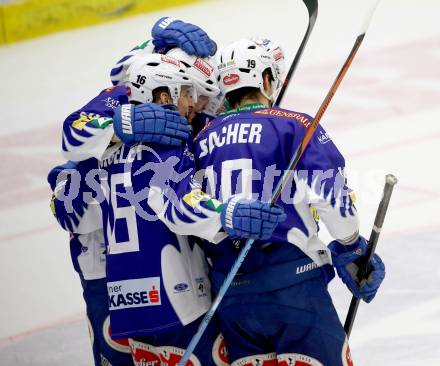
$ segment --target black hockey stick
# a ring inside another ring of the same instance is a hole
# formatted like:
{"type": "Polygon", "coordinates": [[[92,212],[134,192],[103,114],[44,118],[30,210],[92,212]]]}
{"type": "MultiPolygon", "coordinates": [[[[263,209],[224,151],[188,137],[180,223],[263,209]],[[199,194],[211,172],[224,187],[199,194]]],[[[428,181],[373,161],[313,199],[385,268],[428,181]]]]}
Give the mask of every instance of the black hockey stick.
{"type": "MultiPolygon", "coordinates": [[[[359,34],[351,51],[329,91],[326,97],[319,108],[313,121],[309,125],[302,141],[295,151],[283,175],[279,181],[272,195],[270,203],[275,204],[281,194],[286,182],[288,182],[300,158],[305,150],[315,131],[321,119],[351,64],[360,46],[379,0],[375,0],[374,6],[366,18],[359,34]]],[[[220,288],[212,304],[191,340],[184,354],[178,364],[178,366],[185,366],[202,336],[225,294],[255,241],[254,239],[248,239],[240,252],[231,269],[220,288]]]]}
{"type": "Polygon", "coordinates": [[[281,103],[288,86],[291,78],[297,67],[301,58],[305,47],[307,43],[311,33],[314,27],[318,13],[318,0],[303,0],[304,4],[306,5],[309,16],[308,26],[305,34],[299,48],[291,65],[286,75],[283,85],[280,90],[277,96],[275,103],[278,107],[281,103]]]}
{"type": "MultiPolygon", "coordinates": [[[[366,253],[364,262],[360,265],[358,277],[360,281],[368,276],[368,266],[375,252],[379,237],[384,221],[393,190],[394,187],[398,180],[394,175],[388,174],[385,178],[385,184],[382,197],[378,208],[376,214],[372,231],[369,239],[367,252],[366,253]]],[[[344,330],[349,338],[361,299],[353,296],[350,305],[344,326],[344,330]]]]}

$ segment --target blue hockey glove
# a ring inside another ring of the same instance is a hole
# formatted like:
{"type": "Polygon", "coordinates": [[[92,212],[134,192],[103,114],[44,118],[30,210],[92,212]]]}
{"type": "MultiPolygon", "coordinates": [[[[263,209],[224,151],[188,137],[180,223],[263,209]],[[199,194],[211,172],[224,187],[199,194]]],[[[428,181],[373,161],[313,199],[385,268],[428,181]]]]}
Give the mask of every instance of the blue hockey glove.
{"type": "Polygon", "coordinates": [[[232,197],[225,204],[221,213],[221,218],[222,226],[231,239],[240,238],[248,238],[266,240],[270,238],[277,225],[281,222],[285,221],[286,217],[283,209],[277,206],[272,207],[269,203],[265,203],[258,200],[253,200],[241,199],[238,197],[232,197]]]}
{"type": "Polygon", "coordinates": [[[63,229],[70,232],[74,232],[74,226],[79,225],[79,219],[83,216],[88,205],[83,199],[83,191],[81,182],[83,178],[79,174],[77,170],[78,163],[70,161],[64,164],[54,167],[49,173],[47,179],[53,192],[50,204],[51,209],[53,214],[63,229]],[[75,179],[72,179],[72,174],[76,174],[75,179]]]}
{"type": "Polygon", "coordinates": [[[359,263],[365,255],[367,250],[367,241],[360,236],[356,243],[346,246],[336,241],[332,241],[328,246],[331,252],[333,263],[339,276],[355,297],[361,298],[368,303],[374,298],[385,276],[385,267],[380,257],[375,253],[370,263],[367,278],[358,280],[359,263]]]}
{"type": "Polygon", "coordinates": [[[187,141],[191,133],[191,129],[186,119],[176,111],[165,109],[158,105],[152,103],[139,105],[127,104],[119,106],[115,109],[113,120],[115,134],[126,144],[132,144],[136,142],[150,143],[154,143],[171,146],[179,146],[187,141]]]}
{"type": "Polygon", "coordinates": [[[216,43],[210,39],[206,32],[204,31],[198,26],[168,17],[163,17],[156,22],[152,29],[153,45],[158,49],[168,50],[175,47],[179,47],[188,54],[203,57],[213,56],[216,52],[217,48],[216,43]]]}

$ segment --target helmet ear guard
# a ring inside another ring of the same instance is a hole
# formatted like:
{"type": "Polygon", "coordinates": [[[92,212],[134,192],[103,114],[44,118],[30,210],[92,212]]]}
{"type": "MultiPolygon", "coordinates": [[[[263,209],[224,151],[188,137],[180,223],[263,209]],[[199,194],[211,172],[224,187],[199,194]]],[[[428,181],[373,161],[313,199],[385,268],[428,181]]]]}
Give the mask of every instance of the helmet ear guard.
{"type": "Polygon", "coordinates": [[[266,39],[242,39],[228,46],[223,49],[220,56],[219,73],[219,84],[222,91],[226,95],[230,92],[244,88],[257,88],[268,100],[273,101],[276,94],[281,86],[281,79],[283,71],[283,63],[284,57],[280,48],[270,41],[266,39]],[[263,73],[268,69],[271,76],[272,93],[269,96],[264,87],[263,73]]]}
{"type": "Polygon", "coordinates": [[[154,102],[153,92],[157,89],[163,87],[167,88],[174,104],[177,104],[180,94],[182,86],[192,87],[193,85],[189,76],[178,60],[168,56],[159,54],[149,54],[140,57],[128,68],[125,81],[125,85],[129,87],[131,92],[129,96],[129,101],[133,103],[150,103],[154,102]]]}

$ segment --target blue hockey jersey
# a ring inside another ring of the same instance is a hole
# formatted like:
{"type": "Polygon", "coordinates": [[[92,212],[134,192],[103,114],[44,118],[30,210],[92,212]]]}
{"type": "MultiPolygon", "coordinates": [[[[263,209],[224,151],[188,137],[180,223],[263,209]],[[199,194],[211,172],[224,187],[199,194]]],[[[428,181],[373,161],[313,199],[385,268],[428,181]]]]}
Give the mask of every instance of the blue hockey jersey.
{"type": "MultiPolygon", "coordinates": [[[[244,197],[269,201],[277,183],[287,166],[296,148],[301,142],[312,119],[309,115],[276,108],[266,108],[260,104],[243,107],[216,118],[195,139],[195,156],[200,168],[204,171],[204,190],[221,201],[238,194],[244,197]]],[[[323,128],[319,125],[297,167],[293,179],[287,183],[277,204],[283,207],[288,219],[277,227],[270,241],[272,245],[264,253],[253,248],[240,271],[253,271],[261,267],[297,259],[298,251],[293,246],[299,249],[319,266],[332,262],[325,244],[318,239],[318,217],[324,222],[332,236],[341,241],[348,243],[357,236],[359,224],[350,189],[346,185],[344,172],[345,160],[323,128]]],[[[214,247],[208,245],[208,251],[213,259],[214,269],[225,273],[229,271],[237,253],[228,239],[214,247]]]]}
{"type": "Polygon", "coordinates": [[[174,148],[137,144],[130,146],[118,143],[107,149],[99,164],[101,169],[99,176],[106,199],[102,202],[104,229],[107,246],[107,279],[112,333],[115,338],[148,335],[164,331],[170,331],[187,324],[204,314],[210,305],[210,287],[203,251],[184,235],[196,235],[212,242],[218,242],[226,236],[222,231],[219,213],[221,204],[202,193],[193,179],[194,171],[194,158],[188,147],[174,148]]]}

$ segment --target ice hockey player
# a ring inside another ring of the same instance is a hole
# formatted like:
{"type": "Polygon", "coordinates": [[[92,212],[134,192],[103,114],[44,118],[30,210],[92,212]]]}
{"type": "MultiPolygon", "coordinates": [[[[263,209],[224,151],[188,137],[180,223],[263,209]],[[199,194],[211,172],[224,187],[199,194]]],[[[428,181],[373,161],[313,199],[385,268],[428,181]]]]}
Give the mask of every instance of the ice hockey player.
{"type": "Polygon", "coordinates": [[[51,200],[51,209],[60,226],[70,234],[70,249],[73,266],[80,278],[85,302],[95,366],[129,366],[133,365],[128,339],[112,340],[109,315],[105,261],[106,251],[102,226],[102,220],[101,209],[98,203],[93,201],[89,203],[83,200],[83,192],[87,188],[84,181],[77,185],[77,193],[72,186],[72,180],[78,181],[93,169],[97,168],[97,162],[90,159],[81,163],[69,162],[55,167],[48,173],[48,181],[53,192],[51,200]],[[58,195],[62,195],[72,198],[68,200],[60,200],[58,195]]]}
{"type": "MultiPolygon", "coordinates": [[[[117,107],[113,119],[114,131],[122,141],[111,146],[105,151],[99,164],[104,174],[99,174],[107,198],[103,205],[103,218],[107,247],[107,275],[111,324],[114,337],[129,337],[135,365],[142,365],[149,362],[177,363],[196,329],[201,318],[210,305],[210,286],[203,251],[185,235],[196,235],[214,243],[225,237],[219,216],[225,206],[202,193],[193,178],[194,170],[194,157],[187,145],[178,147],[136,143],[133,131],[142,115],[151,113],[155,105],[150,103],[174,104],[181,116],[185,116],[192,105],[193,84],[188,72],[182,68],[180,62],[167,55],[151,54],[135,60],[127,71],[130,103],[117,107]]],[[[232,215],[241,231],[241,237],[261,238],[269,236],[279,221],[283,221],[284,215],[281,209],[255,200],[236,201],[237,211],[232,215]]],[[[215,365],[213,346],[219,330],[213,324],[203,342],[199,344],[191,360],[194,365],[215,365]]]]}
{"type": "MultiPolygon", "coordinates": [[[[109,337],[108,303],[105,293],[107,289],[104,270],[105,266],[105,255],[103,251],[102,227],[87,233],[83,233],[84,227],[89,231],[95,221],[90,214],[85,214],[86,220],[80,219],[83,212],[83,201],[72,200],[76,209],[70,212],[70,218],[65,210],[64,201],[53,199],[52,208],[57,207],[56,216],[64,228],[70,232],[76,232],[80,226],[79,234],[71,234],[72,259],[82,279],[88,315],[91,320],[92,332],[94,339],[94,356],[96,365],[107,362],[113,365],[124,365],[126,357],[116,352],[112,355],[113,349],[126,351],[127,347],[121,346],[109,337]],[[113,348],[107,353],[107,342],[113,348]],[[85,271],[78,263],[86,263],[85,271]],[[90,267],[94,270],[90,275],[90,267]],[[106,320],[103,328],[102,320],[106,320]],[[106,334],[100,330],[105,328],[106,334]]],[[[68,163],[67,167],[77,166],[83,178],[89,169],[97,168],[97,160],[91,157],[100,157],[112,138],[113,134],[112,118],[116,107],[122,103],[128,103],[127,89],[123,86],[107,89],[81,109],[73,113],[65,120],[63,138],[63,149],[71,158],[84,161],[77,163],[68,163]]],[[[176,20],[172,23],[169,18],[163,18],[157,22],[153,30],[154,40],[136,48],[131,55],[155,52],[154,42],[165,51],[169,48],[179,46],[188,52],[203,57],[215,52],[215,44],[199,27],[176,20]],[[168,26],[164,27],[162,23],[165,19],[168,26]]],[[[146,131],[142,138],[157,142],[155,133],[160,133],[162,143],[176,145],[181,144],[188,138],[189,130],[186,121],[179,119],[175,122],[175,114],[171,111],[163,110],[160,118],[153,114],[153,118],[143,120],[145,128],[153,132],[147,136],[146,131]]],[[[112,79],[120,82],[132,60],[129,54],[123,59],[118,67],[112,70],[112,79]]],[[[66,167],[58,166],[49,175],[51,184],[55,185],[54,179],[66,167]]]]}
{"type": "MultiPolygon", "coordinates": [[[[359,224],[353,194],[347,186],[344,172],[345,160],[323,127],[319,127],[296,168],[295,178],[288,182],[278,203],[285,211],[288,220],[278,225],[270,239],[256,241],[218,309],[222,332],[227,344],[231,365],[288,365],[339,366],[352,365],[346,337],[327,289],[327,284],[334,276],[332,263],[342,280],[354,295],[368,302],[373,299],[385,275],[384,265],[377,254],[373,257],[371,274],[359,284],[356,261],[365,254],[367,242],[359,233],[359,224]],[[318,216],[335,240],[327,247],[318,237],[318,216]]],[[[281,49],[270,47],[270,41],[242,39],[224,48],[220,54],[219,77],[220,87],[233,110],[213,120],[199,135],[195,141],[195,157],[199,165],[206,173],[206,191],[225,203],[227,208],[222,213],[222,221],[230,237],[216,245],[207,245],[207,252],[212,262],[212,286],[217,290],[231,267],[241,245],[240,240],[232,240],[238,233],[233,215],[242,197],[269,201],[273,191],[312,119],[308,114],[270,107],[281,83],[278,61],[282,56],[281,49]]]]}

